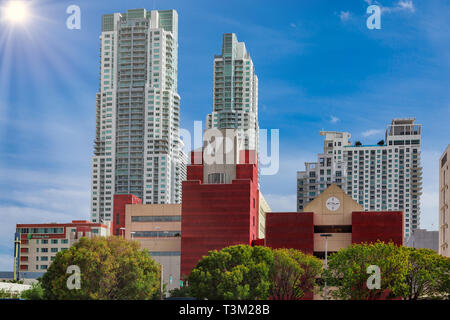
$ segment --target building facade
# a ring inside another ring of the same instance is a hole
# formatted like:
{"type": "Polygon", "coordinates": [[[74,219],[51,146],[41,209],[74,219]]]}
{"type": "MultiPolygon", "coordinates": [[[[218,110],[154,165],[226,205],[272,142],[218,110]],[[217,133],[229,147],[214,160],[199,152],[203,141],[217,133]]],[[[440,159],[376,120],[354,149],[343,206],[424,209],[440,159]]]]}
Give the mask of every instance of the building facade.
{"type": "Polygon", "coordinates": [[[129,204],[125,206],[125,239],[138,241],[143,249],[147,250],[154,260],[162,266],[163,281],[168,291],[180,287],[180,268],[181,246],[181,204],[129,204]]]}
{"type": "Polygon", "coordinates": [[[181,253],[181,277],[186,277],[197,264],[199,260],[211,250],[220,250],[225,247],[240,244],[250,244],[259,237],[259,197],[257,155],[255,151],[240,150],[237,134],[234,130],[222,130],[226,135],[225,131],[232,131],[236,134],[234,139],[227,139],[233,143],[225,147],[229,162],[223,163],[212,162],[205,153],[217,155],[221,152],[214,146],[211,150],[208,146],[203,150],[196,150],[191,153],[191,164],[187,168],[187,180],[183,182],[181,253]]]}
{"type": "Polygon", "coordinates": [[[324,142],[324,152],[318,155],[317,162],[305,162],[305,171],[301,171],[297,172],[297,211],[301,212],[307,204],[328,187],[332,184],[336,184],[343,189],[347,189],[347,183],[346,174],[347,166],[344,159],[344,147],[350,145],[350,134],[346,132],[320,132],[320,135],[325,137],[324,142]]]}
{"type": "Polygon", "coordinates": [[[114,210],[114,214],[111,225],[111,234],[118,236],[124,236],[125,232],[126,222],[126,206],[130,204],[142,204],[142,200],[132,194],[126,195],[114,195],[114,200],[113,204],[114,210]]]}
{"type": "Polygon", "coordinates": [[[297,173],[297,211],[301,212],[305,210],[306,205],[333,183],[337,185],[344,190],[367,211],[405,211],[405,238],[408,238],[412,231],[420,227],[420,197],[422,193],[422,168],[420,162],[421,132],[421,125],[415,123],[415,118],[393,119],[391,123],[387,128],[385,138],[376,145],[363,145],[359,143],[350,144],[350,134],[346,132],[320,132],[325,137],[324,146],[324,152],[318,155],[318,161],[305,164],[306,170],[297,173]]]}
{"type": "Polygon", "coordinates": [[[409,247],[418,248],[430,249],[436,251],[438,254],[439,244],[439,231],[430,231],[423,229],[417,229],[412,232],[410,237],[405,241],[405,246],[409,247]]]}
{"type": "Polygon", "coordinates": [[[100,73],[99,90],[96,101],[96,131],[92,164],[91,209],[91,220],[95,222],[110,221],[113,215],[113,194],[133,194],[141,199],[143,203],[181,203],[181,182],[185,177],[186,156],[182,151],[179,135],[180,113],[180,97],[177,91],[178,59],[178,16],[176,11],[172,10],[163,11],[139,9],[133,9],[123,13],[105,14],[102,18],[102,30],[100,38],[100,73]]]}
{"type": "Polygon", "coordinates": [[[363,206],[358,203],[336,184],[332,184],[306,206],[304,212],[283,212],[279,213],[273,212],[267,214],[266,221],[266,237],[265,242],[266,246],[277,248],[294,248],[323,259],[325,255],[325,239],[319,234],[332,234],[328,239],[328,254],[333,253],[354,243],[374,242],[378,240],[403,245],[403,211],[364,211],[363,206]]]}
{"type": "Polygon", "coordinates": [[[110,227],[104,224],[97,223],[81,220],[75,220],[70,223],[26,224],[16,224],[16,234],[20,240],[19,254],[18,258],[19,264],[19,272],[32,274],[37,272],[41,273],[46,271],[54,259],[57,253],[68,249],[82,237],[106,236],[110,236],[110,227]]]}
{"type": "Polygon", "coordinates": [[[244,42],[238,42],[236,35],[232,33],[223,34],[222,54],[214,57],[213,86],[213,112],[207,115],[206,124],[207,129],[214,128],[225,129],[238,129],[238,135],[244,150],[259,150],[258,96],[258,79],[255,73],[253,62],[247,50],[244,42]]]}
{"type": "Polygon", "coordinates": [[[450,144],[446,150],[441,157],[439,161],[439,254],[450,257],[450,251],[449,247],[450,239],[450,232],[449,228],[450,216],[450,211],[449,207],[450,203],[450,193],[449,189],[450,173],[449,167],[450,150],[450,144]]]}
{"type": "MultiPolygon", "coordinates": [[[[332,184],[308,204],[303,212],[271,212],[266,215],[266,237],[264,241],[265,246],[273,248],[293,248],[321,259],[353,244],[364,243],[373,243],[378,241],[391,242],[399,246],[403,245],[404,224],[402,211],[363,211],[363,207],[353,199],[335,184],[332,184]],[[327,237],[320,236],[326,233],[327,237]]],[[[323,299],[321,292],[306,292],[304,299],[323,299]]]]}
{"type": "Polygon", "coordinates": [[[271,209],[269,205],[260,190],[259,192],[259,201],[258,199],[259,205],[259,215],[258,222],[259,220],[258,233],[258,238],[260,239],[264,239],[265,237],[265,230],[266,216],[268,212],[271,212],[271,209]]]}

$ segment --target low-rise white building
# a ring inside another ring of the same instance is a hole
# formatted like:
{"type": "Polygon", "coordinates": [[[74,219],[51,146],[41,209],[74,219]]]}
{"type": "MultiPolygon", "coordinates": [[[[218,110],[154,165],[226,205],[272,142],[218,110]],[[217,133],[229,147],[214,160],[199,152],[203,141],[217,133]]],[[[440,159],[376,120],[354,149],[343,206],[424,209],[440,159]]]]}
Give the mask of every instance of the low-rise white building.
{"type": "Polygon", "coordinates": [[[23,224],[17,224],[16,229],[16,238],[21,240],[18,242],[17,255],[15,259],[19,273],[25,273],[29,274],[45,272],[48,268],[58,252],[66,250],[82,237],[106,236],[110,236],[110,227],[104,224],[97,223],[81,220],[75,220],[70,223],[23,224]]]}

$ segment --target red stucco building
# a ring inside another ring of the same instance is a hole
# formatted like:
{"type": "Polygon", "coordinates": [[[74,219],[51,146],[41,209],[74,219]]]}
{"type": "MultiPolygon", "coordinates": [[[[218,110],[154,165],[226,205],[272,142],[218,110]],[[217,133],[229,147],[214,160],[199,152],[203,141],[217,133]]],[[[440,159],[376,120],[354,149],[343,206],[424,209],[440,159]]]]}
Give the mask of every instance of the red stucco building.
{"type": "Polygon", "coordinates": [[[210,165],[204,163],[201,151],[191,153],[191,163],[195,163],[187,167],[187,180],[182,183],[182,221],[181,252],[181,275],[188,275],[200,259],[211,250],[219,250],[230,245],[243,244],[250,244],[257,239],[259,220],[258,222],[259,200],[257,159],[254,151],[242,151],[238,154],[239,159],[237,164],[210,165]]]}
{"type": "Polygon", "coordinates": [[[324,234],[329,234],[327,245],[328,254],[335,252],[352,244],[366,242],[370,243],[378,241],[391,242],[397,245],[403,245],[403,211],[388,211],[382,212],[364,211],[361,206],[336,185],[331,185],[305,207],[304,212],[269,212],[266,217],[266,236],[264,245],[274,248],[293,248],[323,258],[325,254],[325,238],[319,235],[324,234]]]}
{"type": "Polygon", "coordinates": [[[355,243],[383,241],[403,246],[403,211],[377,212],[365,212],[362,207],[336,185],[331,185],[305,207],[304,212],[270,212],[266,214],[265,239],[258,239],[258,172],[255,152],[243,151],[239,155],[238,164],[227,168],[205,165],[202,161],[202,152],[192,152],[191,159],[192,164],[187,167],[187,181],[183,182],[181,255],[181,275],[188,275],[200,259],[211,250],[218,250],[231,245],[242,244],[263,245],[274,248],[294,248],[321,258],[325,257],[325,239],[321,234],[331,234],[327,241],[327,252],[330,254],[355,243]],[[227,173],[231,177],[211,178],[219,173],[227,173]]]}
{"type": "Polygon", "coordinates": [[[118,236],[120,235],[125,236],[125,212],[126,214],[125,208],[127,204],[140,204],[142,203],[141,199],[132,194],[115,194],[113,200],[113,217],[111,225],[111,234],[118,236]]]}

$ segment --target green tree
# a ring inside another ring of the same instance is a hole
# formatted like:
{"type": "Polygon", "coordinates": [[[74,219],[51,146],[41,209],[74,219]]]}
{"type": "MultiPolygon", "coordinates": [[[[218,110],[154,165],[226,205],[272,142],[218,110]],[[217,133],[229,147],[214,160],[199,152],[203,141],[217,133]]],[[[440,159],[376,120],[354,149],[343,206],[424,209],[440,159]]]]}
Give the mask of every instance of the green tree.
{"type": "Polygon", "coordinates": [[[30,289],[25,290],[21,292],[21,298],[27,300],[40,300],[44,299],[44,291],[42,287],[41,282],[36,282],[38,283],[33,283],[30,289]]]}
{"type": "Polygon", "coordinates": [[[443,256],[439,255],[434,251],[429,249],[421,249],[405,247],[401,247],[408,257],[407,264],[407,268],[406,281],[407,285],[402,295],[405,299],[412,300],[417,300],[423,298],[448,298],[450,293],[450,285],[449,281],[450,275],[450,259],[443,256]]]}
{"type": "Polygon", "coordinates": [[[209,251],[209,255],[202,258],[191,272],[188,278],[189,290],[194,297],[201,299],[205,298],[215,300],[229,299],[244,300],[265,299],[269,299],[269,290],[271,285],[270,276],[274,259],[274,255],[271,249],[259,246],[253,247],[246,245],[237,245],[224,248],[220,251],[215,250],[209,251]]]}
{"type": "Polygon", "coordinates": [[[322,267],[322,262],[313,256],[305,254],[298,250],[292,249],[278,249],[274,251],[274,262],[272,274],[270,295],[272,299],[281,300],[294,300],[302,298],[305,294],[313,291],[316,284],[316,278],[321,275],[322,267]]]}
{"type": "Polygon", "coordinates": [[[209,256],[204,256],[193,270],[188,278],[188,286],[179,291],[174,291],[171,296],[191,296],[201,299],[205,298],[214,300],[231,299],[288,299],[298,299],[314,289],[316,277],[320,275],[322,268],[321,260],[293,249],[273,249],[259,246],[253,247],[246,245],[237,245],[224,248],[220,251],[214,250],[209,252],[209,256]]]}
{"type": "Polygon", "coordinates": [[[91,239],[83,237],[69,249],[58,253],[55,259],[43,277],[42,284],[45,299],[99,299],[116,300],[139,299],[154,299],[160,296],[160,267],[145,250],[140,250],[138,242],[128,241],[120,237],[95,237],[91,239]],[[79,266],[81,275],[81,288],[69,290],[67,286],[67,281],[71,274],[66,273],[69,265],[79,266]]]}
{"type": "Polygon", "coordinates": [[[3,289],[0,289],[0,299],[18,299],[20,298],[20,294],[15,292],[8,291],[3,289]]]}
{"type": "Polygon", "coordinates": [[[443,278],[438,287],[438,292],[440,293],[440,297],[438,298],[443,299],[450,300],[450,279],[449,262],[449,258],[446,258],[446,260],[445,264],[446,264],[443,278]]]}
{"type": "Polygon", "coordinates": [[[171,289],[169,293],[170,297],[182,298],[185,297],[193,297],[193,294],[192,294],[189,286],[184,286],[180,288],[171,289]]]}
{"type": "Polygon", "coordinates": [[[407,273],[408,256],[406,252],[392,243],[386,244],[382,242],[378,242],[373,244],[354,244],[331,255],[328,260],[328,267],[324,272],[323,277],[329,287],[335,287],[335,289],[330,291],[330,296],[336,299],[367,300],[379,299],[383,295],[388,293],[387,299],[401,296],[405,291],[407,287],[406,279],[407,273]],[[367,268],[372,265],[380,267],[380,274],[381,278],[380,289],[367,289],[367,283],[368,279],[371,275],[367,273],[367,268]]]}

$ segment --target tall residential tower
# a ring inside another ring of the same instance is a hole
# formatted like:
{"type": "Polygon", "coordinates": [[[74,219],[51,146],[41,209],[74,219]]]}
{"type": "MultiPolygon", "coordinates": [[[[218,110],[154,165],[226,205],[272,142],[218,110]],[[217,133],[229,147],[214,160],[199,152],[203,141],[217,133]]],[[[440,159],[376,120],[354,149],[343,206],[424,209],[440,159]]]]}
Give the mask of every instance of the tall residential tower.
{"type": "Polygon", "coordinates": [[[252,60],[243,42],[238,42],[236,35],[232,33],[223,34],[222,55],[215,55],[214,62],[213,89],[213,112],[207,115],[206,124],[207,129],[213,128],[226,129],[237,129],[239,138],[244,149],[251,150],[259,150],[258,145],[259,135],[258,112],[258,81],[252,60]]]}
{"type": "Polygon", "coordinates": [[[175,10],[162,11],[139,9],[133,9],[126,12],[102,15],[102,32],[100,38],[100,80],[96,108],[96,133],[92,166],[91,218],[93,222],[107,221],[112,219],[114,194],[133,194],[142,199],[142,203],[179,203],[181,199],[181,181],[185,179],[186,156],[182,151],[179,136],[180,112],[180,97],[177,92],[178,32],[178,16],[175,10]]]}
{"type": "Polygon", "coordinates": [[[354,146],[349,142],[350,134],[346,132],[320,132],[325,137],[324,146],[324,152],[318,155],[318,162],[305,164],[306,170],[297,173],[297,211],[303,211],[304,207],[331,184],[336,184],[362,206],[365,211],[404,211],[405,225],[405,238],[409,237],[412,231],[419,228],[420,220],[420,197],[422,193],[422,169],[420,165],[421,125],[415,123],[415,119],[410,118],[406,119],[393,119],[391,123],[387,128],[385,138],[376,145],[364,145],[356,142],[354,146]]]}

